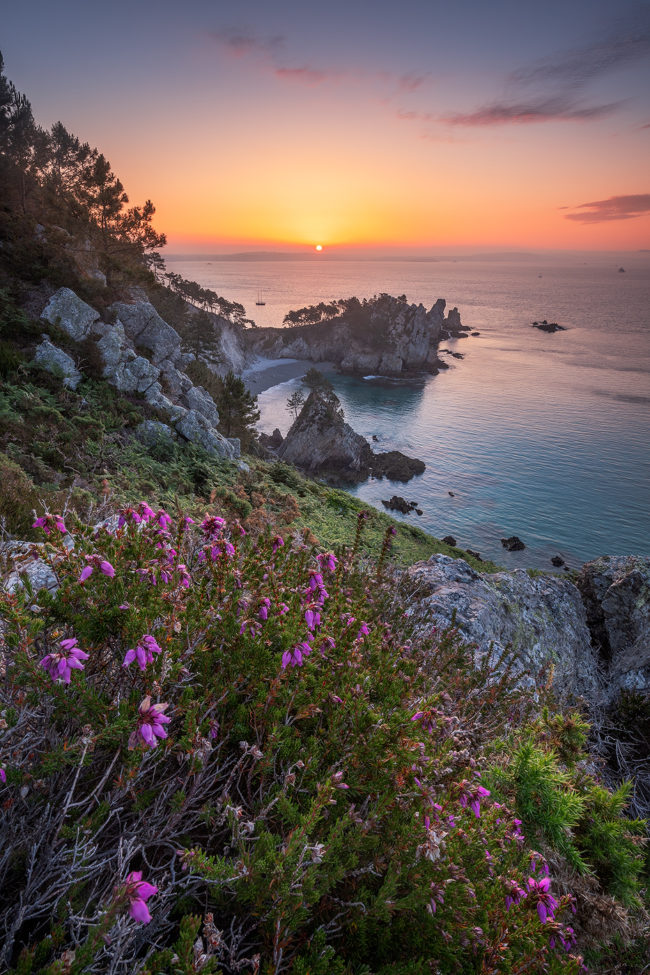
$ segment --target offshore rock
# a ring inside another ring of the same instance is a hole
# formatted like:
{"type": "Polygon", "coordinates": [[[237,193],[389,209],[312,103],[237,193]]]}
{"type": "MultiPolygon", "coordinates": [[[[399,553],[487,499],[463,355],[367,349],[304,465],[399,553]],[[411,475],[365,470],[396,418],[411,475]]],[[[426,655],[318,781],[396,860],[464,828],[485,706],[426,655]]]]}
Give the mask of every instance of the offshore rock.
{"type": "Polygon", "coordinates": [[[641,556],[603,556],[583,566],[576,582],[584,601],[593,641],[607,670],[607,700],[613,703],[623,690],[650,693],[650,558],[641,556]]]}
{"type": "Polygon", "coordinates": [[[54,345],[50,340],[48,336],[44,336],[43,342],[35,349],[34,362],[52,374],[62,378],[63,385],[73,390],[77,388],[82,377],[71,356],[54,345]]]}
{"type": "Polygon", "coordinates": [[[538,673],[550,664],[554,667],[555,691],[562,696],[574,697],[583,696],[592,702],[600,697],[597,655],[591,645],[585,610],[578,589],[565,579],[550,575],[532,578],[523,570],[490,574],[479,574],[463,560],[435,554],[427,561],[412,566],[406,573],[409,596],[408,615],[414,619],[419,633],[423,635],[435,628],[455,626],[466,640],[476,646],[475,657],[477,666],[489,660],[500,670],[499,660],[511,656],[513,663],[513,676],[521,686],[535,687],[538,673]]]}
{"type": "Polygon", "coordinates": [[[518,536],[514,535],[507,538],[501,538],[501,544],[508,552],[517,551],[522,551],[526,547],[523,541],[518,536]]]}
{"type": "Polygon", "coordinates": [[[100,314],[87,304],[68,288],[61,288],[50,298],[41,315],[41,319],[63,329],[69,337],[78,342],[83,341],[88,335],[94,322],[100,318],[100,314]]]}
{"type": "Polygon", "coordinates": [[[277,451],[279,457],[309,473],[329,476],[352,483],[364,480],[368,475],[372,451],[365,439],[351,428],[344,420],[340,412],[336,397],[323,394],[318,390],[313,390],[277,451]]]}
{"type": "Polygon", "coordinates": [[[335,482],[358,483],[372,475],[406,481],[426,468],[421,461],[409,458],[397,451],[376,455],[364,437],[354,431],[344,420],[337,397],[330,392],[314,388],[286,436],[277,449],[277,456],[311,474],[323,476],[335,482]]]}

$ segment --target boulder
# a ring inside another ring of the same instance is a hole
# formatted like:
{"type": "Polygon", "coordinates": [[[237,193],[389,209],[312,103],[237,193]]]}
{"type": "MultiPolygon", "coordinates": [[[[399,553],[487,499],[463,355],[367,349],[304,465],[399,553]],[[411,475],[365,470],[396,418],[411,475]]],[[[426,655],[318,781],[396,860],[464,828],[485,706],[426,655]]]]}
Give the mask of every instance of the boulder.
{"type": "Polygon", "coordinates": [[[144,392],[144,398],[149,405],[158,410],[170,419],[174,423],[184,418],[189,412],[186,408],[174,403],[165,395],[159,382],[155,382],[144,392]]]}
{"type": "Polygon", "coordinates": [[[77,296],[72,290],[64,287],[55,292],[49,300],[42,313],[41,318],[51,324],[62,328],[70,338],[78,342],[83,341],[89,334],[92,326],[100,317],[99,313],[77,296]]]}
{"type": "Polygon", "coordinates": [[[491,574],[479,574],[463,560],[435,554],[428,561],[415,564],[406,573],[410,594],[407,614],[415,621],[418,632],[424,634],[433,628],[455,626],[467,641],[475,645],[475,658],[477,666],[488,660],[501,671],[504,657],[512,656],[513,676],[521,685],[534,687],[539,671],[552,663],[556,690],[562,696],[583,696],[593,701],[599,696],[598,658],[591,645],[586,613],[579,591],[568,580],[551,575],[531,578],[524,570],[491,574]]]}
{"type": "Polygon", "coordinates": [[[394,495],[388,500],[382,500],[382,505],[389,510],[398,511],[404,514],[408,514],[417,509],[417,502],[409,502],[401,496],[394,495]]]}
{"type": "Polygon", "coordinates": [[[219,415],[218,410],[211,396],[203,387],[190,385],[181,398],[181,403],[190,410],[194,410],[202,415],[207,419],[211,426],[216,427],[219,422],[219,415]]]}
{"type": "Polygon", "coordinates": [[[176,436],[173,430],[166,424],[160,421],[154,420],[144,420],[136,427],[134,432],[137,439],[146,446],[163,445],[170,445],[176,440],[176,436]]]}
{"type": "Polygon", "coordinates": [[[51,342],[48,336],[44,336],[43,341],[35,350],[34,362],[52,374],[62,378],[63,385],[73,390],[77,388],[82,376],[70,355],[57,347],[51,342]]]}
{"type": "Polygon", "coordinates": [[[234,438],[226,439],[212,427],[203,415],[194,410],[190,410],[180,420],[175,423],[175,429],[182,437],[190,442],[198,444],[209,453],[223,458],[234,459],[240,455],[240,441],[234,438]]]}
{"type": "Polygon", "coordinates": [[[641,556],[604,556],[583,566],[576,581],[583,598],[593,641],[607,669],[607,700],[613,702],[623,690],[650,693],[650,558],[641,556]]]}
{"type": "Polygon", "coordinates": [[[187,375],[178,368],[169,363],[165,363],[161,374],[168,394],[175,400],[179,398],[185,393],[192,388],[193,384],[187,375]]]}
{"type": "Polygon", "coordinates": [[[152,362],[159,367],[167,360],[174,365],[181,353],[181,339],[177,332],[164,321],[152,305],[147,301],[138,301],[133,303],[118,302],[113,304],[110,309],[123,325],[126,336],[137,346],[149,350],[152,354],[152,362]]]}
{"type": "Polygon", "coordinates": [[[14,541],[0,545],[0,554],[4,563],[11,567],[11,571],[1,580],[0,588],[9,594],[14,593],[24,587],[24,577],[28,580],[34,592],[38,593],[42,588],[52,593],[58,589],[58,578],[50,565],[38,557],[39,551],[44,551],[44,545],[40,543],[33,543],[14,541]]]}
{"type": "Polygon", "coordinates": [[[559,568],[565,565],[565,561],[560,555],[556,555],[551,558],[551,563],[554,567],[559,568]]]}
{"type": "Polygon", "coordinates": [[[451,547],[457,547],[457,540],[452,536],[448,535],[442,538],[443,542],[451,547]]]}

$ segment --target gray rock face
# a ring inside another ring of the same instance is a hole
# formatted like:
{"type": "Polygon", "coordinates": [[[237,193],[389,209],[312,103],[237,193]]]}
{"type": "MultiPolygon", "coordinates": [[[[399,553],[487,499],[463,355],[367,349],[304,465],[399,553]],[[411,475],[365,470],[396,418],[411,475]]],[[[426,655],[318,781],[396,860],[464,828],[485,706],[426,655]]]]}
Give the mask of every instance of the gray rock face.
{"type": "Polygon", "coordinates": [[[594,642],[607,668],[606,698],[612,703],[624,689],[650,693],[650,558],[638,556],[604,556],[583,566],[576,584],[583,597],[594,642]]]}
{"type": "Polygon", "coordinates": [[[181,340],[177,332],[163,320],[152,305],[146,301],[139,301],[132,304],[121,302],[114,303],[110,310],[115,313],[123,325],[126,336],[136,345],[151,351],[153,364],[159,366],[166,360],[173,364],[179,357],[181,349],[181,340]]]}
{"type": "Polygon", "coordinates": [[[138,425],[135,429],[135,435],[140,442],[147,446],[151,446],[159,444],[172,444],[176,438],[173,430],[166,424],[156,420],[145,420],[138,425]]]}
{"type": "Polygon", "coordinates": [[[43,341],[36,349],[34,361],[52,374],[61,376],[63,385],[73,390],[76,389],[82,377],[73,360],[68,354],[54,345],[46,335],[43,341]]]}
{"type": "Polygon", "coordinates": [[[601,696],[597,655],[591,645],[585,610],[578,590],[569,581],[552,576],[531,577],[523,570],[483,575],[475,571],[463,560],[435,554],[426,562],[416,563],[406,574],[408,585],[415,587],[407,613],[417,621],[418,632],[425,633],[433,627],[443,628],[452,625],[452,617],[455,612],[454,624],[468,642],[475,644],[477,663],[488,658],[494,661],[511,649],[514,662],[513,678],[529,686],[535,686],[535,676],[546,664],[553,663],[555,689],[562,696],[584,696],[592,702],[601,696]]]}
{"type": "Polygon", "coordinates": [[[213,428],[203,415],[192,409],[180,420],[175,425],[176,430],[184,439],[202,446],[207,452],[217,456],[229,459],[233,459],[239,456],[238,441],[227,440],[213,428]]]}
{"type": "Polygon", "coordinates": [[[216,427],[219,422],[219,414],[216,406],[211,396],[203,387],[190,385],[190,388],[186,390],[181,398],[181,402],[190,410],[194,410],[202,415],[207,419],[211,426],[216,427]]]}
{"type": "Polygon", "coordinates": [[[144,393],[157,381],[161,371],[143,356],[138,356],[128,344],[122,323],[118,320],[114,325],[99,323],[94,327],[94,333],[102,335],[97,344],[104,365],[103,376],[122,393],[144,393]]]}
{"type": "Polygon", "coordinates": [[[93,323],[99,319],[99,313],[77,296],[74,292],[67,288],[61,288],[51,297],[42,313],[41,318],[49,323],[61,327],[75,341],[81,341],[88,336],[93,323]]]}

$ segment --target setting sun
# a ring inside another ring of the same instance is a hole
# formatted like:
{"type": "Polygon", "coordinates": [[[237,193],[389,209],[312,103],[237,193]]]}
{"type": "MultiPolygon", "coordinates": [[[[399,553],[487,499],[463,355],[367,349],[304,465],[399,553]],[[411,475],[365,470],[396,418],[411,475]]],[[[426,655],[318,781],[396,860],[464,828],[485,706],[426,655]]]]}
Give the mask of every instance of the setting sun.
{"type": "Polygon", "coordinates": [[[317,244],[315,247],[315,249],[317,252],[321,252],[323,250],[323,246],[321,244],[317,244]]]}

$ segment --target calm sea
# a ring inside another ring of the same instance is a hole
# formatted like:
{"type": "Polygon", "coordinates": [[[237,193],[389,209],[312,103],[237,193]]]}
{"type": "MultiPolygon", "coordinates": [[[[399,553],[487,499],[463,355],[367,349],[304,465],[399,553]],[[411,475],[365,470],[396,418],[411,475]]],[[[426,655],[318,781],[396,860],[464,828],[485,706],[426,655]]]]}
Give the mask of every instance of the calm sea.
{"type": "MultiPolygon", "coordinates": [[[[447,356],[451,369],[419,382],[378,382],[331,376],[352,427],[367,437],[377,436],[376,449],[400,449],[427,462],[427,472],[406,485],[371,480],[354,491],[376,507],[395,492],[419,503],[424,515],[404,518],[441,537],[451,533],[462,547],[470,547],[508,567],[525,566],[550,567],[550,556],[560,553],[572,567],[601,554],[650,554],[650,253],[632,255],[593,255],[511,261],[369,262],[304,261],[280,262],[172,261],[172,269],[243,304],[259,325],[279,325],[286,311],[318,301],[353,295],[368,297],[381,292],[400,294],[429,306],[440,296],[459,308],[463,322],[481,334],[441,345],[464,354],[463,361],[447,356]],[[532,321],[546,318],[567,327],[567,331],[547,335],[531,327],[532,321]],[[499,539],[517,533],[527,545],[522,553],[506,553],[499,539]],[[259,290],[266,304],[256,308],[259,290]]],[[[260,393],[261,429],[287,431],[291,419],[284,406],[300,381],[294,379],[260,393]]]]}

